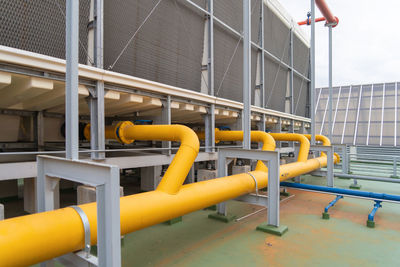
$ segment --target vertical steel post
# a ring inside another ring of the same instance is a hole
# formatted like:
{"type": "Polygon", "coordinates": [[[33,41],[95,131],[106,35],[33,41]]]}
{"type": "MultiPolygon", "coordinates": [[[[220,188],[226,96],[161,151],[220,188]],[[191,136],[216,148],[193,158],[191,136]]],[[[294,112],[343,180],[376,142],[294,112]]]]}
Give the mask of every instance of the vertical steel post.
{"type": "Polygon", "coordinates": [[[65,91],[66,98],[65,109],[66,131],[66,158],[73,159],[79,159],[79,131],[78,126],[79,120],[78,105],[79,107],[78,88],[78,51],[79,29],[79,1],[73,0],[67,0],[66,5],[66,79],[66,93],[65,91]]]}
{"type": "MultiPolygon", "coordinates": [[[[96,86],[95,95],[93,95],[89,98],[90,108],[91,132],[91,150],[105,150],[105,124],[104,101],[104,81],[97,81],[96,86]]],[[[104,22],[104,4],[103,0],[94,0],[95,24],[95,33],[94,52],[94,56],[95,66],[98,68],[103,68],[104,63],[103,56],[103,46],[104,22]]],[[[91,152],[91,159],[105,159],[105,153],[103,152],[91,152]]]]}
{"type": "Polygon", "coordinates": [[[268,207],[267,211],[268,215],[267,221],[267,225],[271,225],[276,227],[280,227],[279,217],[280,195],[279,166],[279,152],[273,160],[268,161],[268,178],[269,176],[268,185],[268,207]]]}
{"type": "Polygon", "coordinates": [[[310,111],[311,119],[311,144],[315,146],[315,0],[311,0],[311,42],[310,47],[311,45],[310,58],[310,65],[311,63],[310,70],[311,70],[310,77],[311,75],[310,84],[310,105],[311,113],[310,111]]]}
{"type": "MultiPolygon", "coordinates": [[[[262,102],[262,107],[265,108],[265,54],[264,56],[265,51],[264,31],[264,16],[265,18],[264,11],[264,1],[260,1],[260,5],[261,5],[260,9],[261,14],[260,19],[260,32],[261,30],[260,45],[262,50],[261,53],[261,57],[260,82],[262,95],[261,104],[262,102]]],[[[265,130],[265,118],[264,120],[264,132],[265,130]]]]}
{"type": "Polygon", "coordinates": [[[329,89],[328,108],[328,136],[332,143],[332,116],[333,110],[332,112],[333,106],[332,108],[333,96],[333,86],[332,75],[333,71],[332,56],[332,25],[328,25],[329,31],[329,68],[329,89]]]}
{"type": "MultiPolygon", "coordinates": [[[[214,10],[214,0],[208,0],[208,10],[209,14],[208,21],[208,52],[207,71],[209,95],[214,96],[215,92],[214,91],[214,10]]],[[[207,114],[204,116],[205,124],[205,147],[206,145],[205,152],[214,152],[215,148],[215,105],[211,104],[207,114]]]]}
{"type": "MultiPolygon", "coordinates": [[[[168,95],[166,99],[162,101],[162,114],[161,116],[162,124],[171,124],[171,96],[168,95]]],[[[162,148],[167,148],[167,149],[162,151],[163,154],[170,155],[171,153],[171,141],[162,141],[162,148]]]]}
{"type": "MultiPolygon", "coordinates": [[[[260,79],[261,99],[261,107],[265,108],[265,57],[264,52],[265,52],[264,31],[264,2],[260,0],[260,22],[259,20],[260,37],[259,44],[261,48],[260,55],[260,60],[261,64],[260,69],[260,79]]],[[[266,126],[265,124],[266,118],[265,114],[262,114],[262,118],[260,124],[261,127],[258,129],[265,132],[266,130],[266,126]]],[[[261,147],[261,144],[259,144],[259,147],[261,147]]]]}
{"type": "Polygon", "coordinates": [[[243,118],[242,122],[243,136],[243,149],[251,149],[250,133],[251,129],[251,78],[250,80],[251,72],[251,10],[250,6],[251,2],[250,0],[243,0],[243,118]]]}
{"type": "Polygon", "coordinates": [[[394,120],[394,145],[396,148],[397,144],[397,121],[398,105],[398,84],[396,81],[395,86],[395,100],[394,115],[395,113],[394,120]]]}
{"type": "Polygon", "coordinates": [[[289,53],[290,59],[290,74],[289,78],[290,92],[290,113],[293,114],[294,114],[294,57],[293,38],[293,28],[290,28],[290,55],[289,53]]]}

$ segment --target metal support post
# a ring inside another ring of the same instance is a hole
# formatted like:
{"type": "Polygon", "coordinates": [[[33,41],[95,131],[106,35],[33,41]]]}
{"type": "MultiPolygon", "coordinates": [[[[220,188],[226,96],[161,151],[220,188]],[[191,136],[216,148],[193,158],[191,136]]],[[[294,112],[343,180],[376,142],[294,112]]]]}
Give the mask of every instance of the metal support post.
{"type": "Polygon", "coordinates": [[[331,146],[315,145],[311,145],[310,147],[310,151],[326,152],[327,158],[327,171],[326,175],[327,181],[327,186],[330,187],[334,187],[334,182],[333,167],[334,163],[333,154],[334,156],[333,147],[331,146]]]}
{"type": "MultiPolygon", "coordinates": [[[[162,101],[162,112],[161,119],[163,124],[171,124],[171,97],[168,95],[166,99],[162,101]]],[[[171,142],[169,141],[163,141],[162,144],[162,148],[167,148],[167,149],[162,151],[162,153],[167,155],[171,155],[171,142]]]]}
{"type": "MultiPolygon", "coordinates": [[[[264,32],[264,16],[265,18],[264,9],[264,1],[260,1],[260,14],[261,12],[260,21],[260,29],[261,33],[260,36],[260,40],[261,44],[260,45],[262,50],[261,57],[260,79],[261,93],[262,91],[261,98],[262,108],[265,108],[265,95],[266,97],[265,90],[265,57],[264,53],[265,49],[264,32]]],[[[265,114],[263,115],[264,119],[264,132],[265,130],[265,114]]]]}
{"type": "Polygon", "coordinates": [[[397,157],[394,157],[393,160],[393,175],[390,177],[394,178],[398,178],[397,173],[397,159],[398,161],[397,157]]]}
{"type": "Polygon", "coordinates": [[[251,72],[251,5],[250,7],[251,1],[249,0],[243,0],[243,117],[242,121],[243,139],[243,149],[251,149],[251,140],[250,136],[251,126],[251,78],[250,80],[251,72]]]}
{"type": "MultiPolygon", "coordinates": [[[[267,223],[257,227],[258,230],[281,236],[288,230],[287,226],[280,225],[279,218],[280,188],[279,171],[279,151],[267,151],[253,150],[237,149],[225,148],[219,150],[218,159],[218,176],[223,177],[227,175],[227,159],[236,158],[255,160],[261,160],[268,168],[268,201],[265,197],[258,194],[258,189],[257,181],[251,173],[248,173],[249,177],[253,178],[255,183],[255,194],[249,194],[236,199],[242,201],[244,200],[251,203],[260,205],[260,204],[268,206],[268,212],[267,223]]],[[[227,222],[234,218],[234,216],[229,217],[227,212],[226,203],[224,202],[217,205],[217,214],[212,214],[208,217],[222,220],[227,222]]]]}
{"type": "MultiPolygon", "coordinates": [[[[91,150],[105,150],[105,131],[104,92],[104,83],[101,81],[96,81],[96,89],[94,94],[89,99],[90,112],[91,130],[91,150]]],[[[94,2],[95,6],[94,10],[95,14],[95,33],[94,52],[94,56],[95,66],[98,68],[103,68],[103,45],[104,5],[103,0],[95,0],[94,2]]],[[[91,152],[91,158],[93,159],[100,160],[105,158],[105,152],[91,152]]]]}
{"type": "Polygon", "coordinates": [[[78,60],[79,20],[79,1],[73,0],[67,0],[66,5],[66,79],[66,90],[65,94],[66,98],[65,104],[66,134],[66,158],[71,159],[78,159],[79,157],[78,151],[79,147],[79,131],[78,127],[79,121],[79,113],[78,108],[79,104],[78,89],[78,60]]]}
{"type": "Polygon", "coordinates": [[[36,123],[36,128],[35,126],[37,133],[36,132],[37,137],[37,141],[38,151],[40,151],[44,149],[45,142],[44,141],[44,115],[43,111],[39,111],[37,114],[36,123]]]}
{"type": "Polygon", "coordinates": [[[206,115],[204,115],[205,129],[205,152],[214,152],[215,150],[215,105],[211,104],[206,115]]]}
{"type": "Polygon", "coordinates": [[[332,143],[332,123],[333,119],[332,117],[333,109],[332,105],[333,99],[333,87],[332,74],[333,70],[332,57],[332,25],[328,25],[329,31],[329,61],[328,65],[329,71],[329,89],[328,108],[328,137],[331,141],[332,143]]]}
{"type": "Polygon", "coordinates": [[[310,59],[310,77],[311,75],[310,84],[310,105],[311,113],[310,111],[311,119],[311,145],[315,145],[315,0],[311,0],[311,28],[310,59]]]}
{"type": "MultiPolygon", "coordinates": [[[[121,266],[120,229],[120,197],[119,168],[116,166],[77,160],[66,159],[48,156],[38,156],[37,163],[38,175],[36,181],[36,197],[38,212],[50,211],[54,209],[54,191],[60,178],[96,187],[97,215],[97,236],[98,258],[88,254],[87,246],[91,244],[88,240],[84,251],[69,254],[62,256],[56,259],[64,263],[67,262],[72,266],[88,266],[88,262],[92,266],[121,266]]],[[[75,208],[81,217],[84,226],[87,222],[83,220],[85,216],[75,208]]]]}
{"type": "Polygon", "coordinates": [[[290,86],[290,113],[293,114],[294,114],[294,53],[293,34],[293,28],[291,28],[290,31],[290,42],[289,44],[290,48],[289,52],[290,64],[289,86],[290,86]]]}
{"type": "MultiPolygon", "coordinates": [[[[208,45],[207,54],[207,73],[208,81],[207,79],[208,87],[208,94],[212,96],[215,94],[214,89],[214,10],[214,0],[208,0],[207,3],[208,12],[207,23],[207,47],[208,45]]],[[[206,115],[204,116],[205,130],[205,152],[215,152],[215,105],[211,104],[206,115]]]]}

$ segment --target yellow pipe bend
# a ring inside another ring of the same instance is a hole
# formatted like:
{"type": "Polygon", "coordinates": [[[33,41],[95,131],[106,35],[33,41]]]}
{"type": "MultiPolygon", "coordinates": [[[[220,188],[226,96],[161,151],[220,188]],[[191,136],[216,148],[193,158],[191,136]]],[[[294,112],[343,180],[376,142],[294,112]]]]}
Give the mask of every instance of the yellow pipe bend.
{"type": "MultiPolygon", "coordinates": [[[[181,125],[135,125],[128,121],[124,121],[112,126],[105,126],[105,135],[106,139],[114,139],[126,144],[131,143],[135,140],[141,140],[145,141],[150,140],[173,141],[180,141],[180,147],[164,175],[156,190],[162,191],[169,194],[176,194],[184,182],[199,151],[199,141],[195,132],[188,127],[181,125]]],[[[90,126],[85,126],[85,134],[86,138],[90,137],[90,126]]]]}
{"type": "Polygon", "coordinates": [[[270,133],[271,136],[277,141],[296,141],[300,143],[300,147],[297,161],[300,162],[305,162],[308,160],[308,156],[310,147],[310,143],[309,141],[304,135],[295,133],[270,133]]]}
{"type": "MultiPolygon", "coordinates": [[[[251,131],[251,142],[259,142],[263,143],[262,150],[267,151],[274,151],[276,146],[274,138],[268,133],[261,131],[251,131]]],[[[217,128],[215,130],[215,139],[216,143],[223,141],[243,141],[243,131],[222,131],[217,128]]],[[[268,172],[268,169],[262,161],[258,161],[255,170],[258,171],[268,172]]],[[[204,132],[197,132],[199,139],[205,139],[205,135],[204,132]]]]}
{"type": "MultiPolygon", "coordinates": [[[[323,135],[315,135],[315,137],[316,141],[320,141],[324,146],[331,146],[331,142],[328,137],[327,137],[323,135]]],[[[340,162],[340,158],[339,154],[335,153],[334,154],[334,162],[335,164],[340,162]]],[[[309,140],[311,140],[311,135],[309,134],[302,134],[309,140]]],[[[321,156],[326,155],[324,152],[321,152],[321,156]]]]}

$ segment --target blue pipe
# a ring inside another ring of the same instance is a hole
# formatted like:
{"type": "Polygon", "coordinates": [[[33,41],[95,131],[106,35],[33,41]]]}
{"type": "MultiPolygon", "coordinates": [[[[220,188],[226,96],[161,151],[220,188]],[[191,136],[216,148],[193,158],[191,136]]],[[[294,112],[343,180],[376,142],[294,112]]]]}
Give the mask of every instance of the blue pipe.
{"type": "Polygon", "coordinates": [[[370,214],[368,216],[368,220],[370,221],[374,221],[374,217],[378,209],[382,207],[381,202],[382,201],[375,201],[374,207],[370,214]]]}
{"type": "Polygon", "coordinates": [[[312,190],[337,194],[351,195],[361,197],[371,198],[375,199],[384,200],[396,201],[400,202],[400,196],[381,193],[376,193],[372,192],[362,191],[347,189],[338,188],[330,187],[323,186],[311,185],[296,183],[285,182],[281,182],[280,185],[283,186],[287,187],[303,189],[312,190]]]}
{"type": "Polygon", "coordinates": [[[329,205],[325,207],[324,212],[327,213],[328,213],[328,209],[336,204],[339,200],[343,198],[343,197],[342,195],[338,195],[333,201],[328,204],[329,205]]]}

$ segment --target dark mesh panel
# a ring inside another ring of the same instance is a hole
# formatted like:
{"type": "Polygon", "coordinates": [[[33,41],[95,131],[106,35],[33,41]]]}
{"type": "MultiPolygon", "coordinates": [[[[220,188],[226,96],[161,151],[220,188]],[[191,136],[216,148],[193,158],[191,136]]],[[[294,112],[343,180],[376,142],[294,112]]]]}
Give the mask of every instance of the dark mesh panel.
{"type": "MultiPolygon", "coordinates": [[[[65,15],[65,0],[0,0],[0,45],[12,47],[64,59],[65,57],[65,18],[63,12],[65,15]]],[[[79,63],[87,64],[87,56],[86,52],[88,31],[87,27],[89,20],[90,0],[80,0],[80,10],[79,33],[80,42],[79,51],[79,63]]]]}
{"type": "Polygon", "coordinates": [[[243,5],[242,1],[236,0],[216,0],[218,1],[214,1],[214,15],[228,25],[234,29],[239,32],[242,32],[243,28],[243,5]]]}
{"type": "Polygon", "coordinates": [[[285,102],[287,82],[287,69],[283,67],[279,67],[279,65],[273,61],[266,57],[265,62],[265,76],[266,104],[266,108],[278,110],[284,112],[285,110],[285,102]]]}
{"type": "Polygon", "coordinates": [[[306,116],[306,107],[307,99],[308,93],[307,95],[308,87],[309,85],[307,81],[301,78],[296,75],[294,75],[293,83],[294,89],[294,107],[295,111],[294,113],[299,116],[306,116]]]}
{"type": "Polygon", "coordinates": [[[287,65],[289,62],[289,50],[290,32],[286,25],[270,10],[266,6],[265,8],[264,26],[265,34],[264,32],[265,46],[266,50],[270,52],[278,58],[283,60],[287,65]]]}
{"type": "MultiPolygon", "coordinates": [[[[119,72],[171,85],[193,90],[200,91],[201,73],[201,60],[203,49],[204,18],[200,13],[181,1],[176,5],[174,1],[163,1],[157,8],[138,33],[115,65],[113,70],[119,72]]],[[[125,0],[121,1],[105,1],[105,45],[105,67],[111,66],[121,51],[155,5],[157,1],[141,0],[125,0]]]]}

